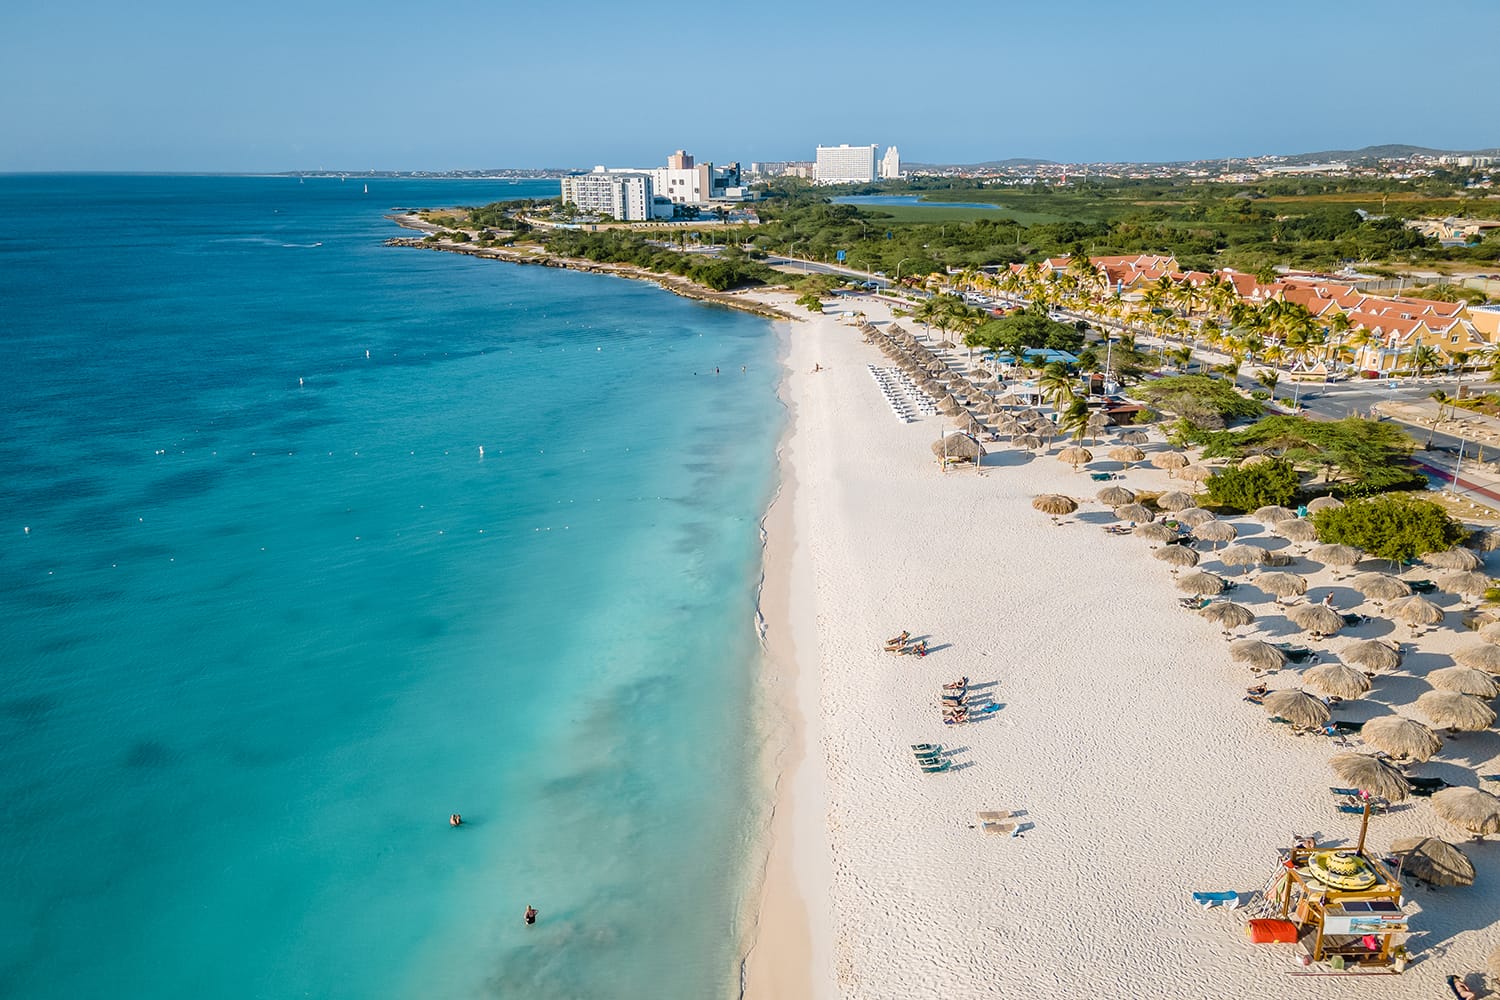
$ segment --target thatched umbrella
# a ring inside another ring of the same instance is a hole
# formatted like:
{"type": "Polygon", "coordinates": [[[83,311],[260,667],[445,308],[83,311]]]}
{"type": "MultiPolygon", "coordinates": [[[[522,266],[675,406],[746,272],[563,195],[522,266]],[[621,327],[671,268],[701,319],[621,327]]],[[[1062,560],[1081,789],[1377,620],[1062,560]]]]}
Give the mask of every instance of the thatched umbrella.
{"type": "Polygon", "coordinates": [[[1422,561],[1430,566],[1441,569],[1465,571],[1470,571],[1478,569],[1482,566],[1482,560],[1472,551],[1462,548],[1455,548],[1427,554],[1422,557],[1422,561]]]}
{"type": "Polygon", "coordinates": [[[1339,544],[1325,544],[1312,547],[1309,553],[1310,558],[1324,563],[1331,566],[1348,567],[1355,565],[1363,558],[1363,553],[1358,549],[1350,546],[1339,544]]]}
{"type": "Polygon", "coordinates": [[[1484,700],[1491,700],[1500,694],[1500,684],[1494,676],[1482,670],[1463,666],[1455,666],[1432,671],[1425,677],[1432,686],[1439,689],[1477,697],[1484,700]]]}
{"type": "Polygon", "coordinates": [[[1338,654],[1347,662],[1355,663],[1371,671],[1382,672],[1393,670],[1400,666],[1402,655],[1400,651],[1383,642],[1373,639],[1357,639],[1345,644],[1338,654]]]}
{"type": "Polygon", "coordinates": [[[1224,566],[1239,567],[1258,566],[1264,562],[1265,556],[1265,550],[1253,545],[1238,544],[1228,546],[1217,554],[1219,560],[1224,566]]]}
{"type": "Polygon", "coordinates": [[[1324,495],[1316,498],[1310,501],[1306,504],[1306,509],[1310,512],[1314,513],[1321,510],[1330,509],[1338,509],[1345,506],[1343,502],[1331,496],[1324,495]]]}
{"type": "Polygon", "coordinates": [[[1411,786],[1403,774],[1385,761],[1373,756],[1356,753],[1339,753],[1330,758],[1330,764],[1340,781],[1370,794],[1394,802],[1403,801],[1409,797],[1411,786]]]}
{"type": "Polygon", "coordinates": [[[1481,839],[1486,835],[1500,832],[1500,797],[1471,787],[1455,787],[1439,790],[1431,799],[1434,812],[1443,820],[1481,839]]]}
{"type": "Polygon", "coordinates": [[[1155,503],[1158,508],[1169,511],[1175,511],[1189,508],[1195,506],[1194,498],[1190,494],[1180,491],[1168,491],[1157,497],[1155,503]]]}
{"type": "Polygon", "coordinates": [[[1057,494],[1043,494],[1034,498],[1032,502],[1033,508],[1043,513],[1055,516],[1070,514],[1077,510],[1077,503],[1072,498],[1057,494]]]}
{"type": "Polygon", "coordinates": [[[1410,586],[1404,581],[1396,577],[1385,574],[1372,572],[1358,574],[1350,581],[1350,585],[1365,596],[1378,600],[1388,600],[1408,596],[1412,593],[1410,586]]]}
{"type": "Polygon", "coordinates": [[[1459,649],[1452,655],[1455,662],[1463,666],[1493,673],[1500,673],[1500,646],[1488,643],[1467,645],[1459,649]]]}
{"type": "Polygon", "coordinates": [[[1491,622],[1481,626],[1478,630],[1479,637],[1485,641],[1492,643],[1500,644],[1500,622],[1491,622]]]}
{"type": "Polygon", "coordinates": [[[1316,665],[1303,672],[1303,685],[1323,695],[1345,699],[1359,698],[1370,691],[1371,683],[1364,673],[1342,663],[1330,662],[1316,665]]]}
{"type": "Polygon", "coordinates": [[[957,412],[961,408],[956,398],[951,394],[943,397],[938,403],[938,407],[943,413],[951,415],[957,412]]]}
{"type": "Polygon", "coordinates": [[[1058,452],[1057,457],[1059,461],[1071,464],[1076,472],[1080,465],[1085,464],[1093,460],[1093,453],[1086,448],[1079,446],[1069,446],[1058,452]]]}
{"type": "Polygon", "coordinates": [[[1283,718],[1299,729],[1314,729],[1328,722],[1330,718],[1329,710],[1322,701],[1298,689],[1288,689],[1270,692],[1263,700],[1262,705],[1271,716],[1283,718]]]}
{"type": "Polygon", "coordinates": [[[1309,542],[1317,540],[1316,529],[1310,521],[1298,519],[1275,522],[1271,527],[1272,532],[1290,541],[1297,542],[1309,542]]]}
{"type": "Polygon", "coordinates": [[[1448,691],[1433,690],[1423,693],[1415,702],[1415,709],[1430,720],[1434,726],[1452,731],[1482,731],[1495,722],[1496,714],[1485,702],[1471,696],[1448,691]]]}
{"type": "Polygon", "coordinates": [[[1438,588],[1447,592],[1469,596],[1483,596],[1492,585],[1492,579],[1483,572],[1467,571],[1450,571],[1440,575],[1435,582],[1438,588]]]}
{"type": "Polygon", "coordinates": [[[1186,456],[1179,452],[1170,451],[1154,453],[1150,458],[1150,464],[1158,468],[1167,470],[1170,478],[1175,474],[1175,470],[1184,468],[1190,464],[1186,456]]]}
{"type": "Polygon", "coordinates": [[[1278,647],[1264,641],[1252,639],[1246,639],[1231,643],[1229,648],[1230,656],[1234,661],[1246,663],[1253,669],[1259,671],[1278,670],[1286,664],[1288,658],[1286,653],[1278,647]]]}
{"type": "Polygon", "coordinates": [[[934,442],[931,447],[934,456],[952,461],[976,461],[982,451],[980,445],[967,435],[955,433],[934,442]]]}
{"type": "Polygon", "coordinates": [[[1489,954],[1486,961],[1486,968],[1489,976],[1492,982],[1500,981],[1500,946],[1496,946],[1489,954]]]}
{"type": "Polygon", "coordinates": [[[1330,608],[1320,604],[1302,604],[1291,607],[1287,612],[1287,618],[1302,630],[1320,635],[1329,635],[1338,631],[1345,625],[1342,616],[1330,608]]]}
{"type": "Polygon", "coordinates": [[[1224,590],[1224,580],[1215,574],[1199,571],[1181,577],[1177,582],[1178,588],[1188,593],[1198,595],[1216,595],[1224,590]]]}
{"type": "Polygon", "coordinates": [[[1189,507],[1176,511],[1173,516],[1175,520],[1193,527],[1216,519],[1215,515],[1210,511],[1200,507],[1189,507]]]}
{"type": "Polygon", "coordinates": [[[1436,886],[1465,886],[1474,884],[1475,867],[1458,848],[1444,841],[1429,837],[1396,838],[1390,845],[1390,853],[1399,860],[1401,873],[1436,886]]]}
{"type": "Polygon", "coordinates": [[[1177,528],[1158,522],[1145,524],[1136,528],[1134,534],[1150,541],[1163,542],[1170,541],[1178,537],[1177,528]]]}
{"type": "Polygon", "coordinates": [[[1413,595],[1391,601],[1386,607],[1386,613],[1412,625],[1424,625],[1437,624],[1443,621],[1444,617],[1443,609],[1419,595],[1413,595]]]}
{"type": "Polygon", "coordinates": [[[1155,516],[1153,511],[1140,503],[1127,503],[1115,508],[1113,514],[1118,519],[1144,523],[1153,521],[1155,516]]]}
{"type": "Polygon", "coordinates": [[[1239,461],[1238,467],[1243,469],[1252,467],[1261,464],[1272,461],[1271,456],[1260,454],[1247,456],[1239,461]]]}
{"type": "Polygon", "coordinates": [[[1134,429],[1136,430],[1127,430],[1120,434],[1120,440],[1124,443],[1139,446],[1149,442],[1149,434],[1144,430],[1134,429]]]}
{"type": "Polygon", "coordinates": [[[1208,466],[1194,464],[1185,467],[1178,471],[1177,476],[1181,479],[1196,484],[1204,482],[1209,478],[1217,474],[1218,470],[1208,466]]]}
{"type": "Polygon", "coordinates": [[[1298,516],[1295,511],[1280,505],[1267,505],[1256,509],[1252,515],[1256,520],[1266,524],[1271,524],[1281,521],[1294,519],[1298,516]]]}
{"type": "Polygon", "coordinates": [[[1200,615],[1225,628],[1237,628],[1249,625],[1256,619],[1254,613],[1244,606],[1232,602],[1223,601],[1212,603],[1198,611],[1200,615]]]}
{"type": "Polygon", "coordinates": [[[1216,543],[1231,542],[1237,537],[1238,533],[1234,525],[1229,522],[1215,520],[1198,525],[1192,529],[1193,536],[1200,540],[1216,543]]]}
{"type": "Polygon", "coordinates": [[[1183,568],[1196,566],[1199,561],[1199,556],[1197,552],[1189,547],[1180,545],[1172,545],[1159,548],[1153,553],[1153,557],[1176,567],[1183,568]]]}
{"type": "Polygon", "coordinates": [[[1135,499],[1135,493],[1127,488],[1115,485],[1102,488],[1097,494],[1097,498],[1100,502],[1113,507],[1133,503],[1135,499]]]}
{"type": "Polygon", "coordinates": [[[1289,552],[1281,550],[1267,550],[1266,554],[1265,565],[1269,567],[1284,567],[1291,566],[1295,561],[1295,556],[1289,552]]]}
{"type": "Polygon", "coordinates": [[[1305,594],[1308,588],[1308,581],[1303,577],[1294,573],[1278,571],[1279,572],[1263,572],[1257,575],[1254,580],[1255,585],[1262,590],[1273,595],[1278,599],[1305,594]]]}
{"type": "Polygon", "coordinates": [[[1414,720],[1390,714],[1367,721],[1361,729],[1360,737],[1366,745],[1397,758],[1426,762],[1442,748],[1442,740],[1430,728],[1414,720]]]}
{"type": "Polygon", "coordinates": [[[1133,445],[1121,445],[1110,449],[1107,454],[1110,459],[1123,463],[1132,463],[1144,460],[1145,454],[1140,448],[1133,445]]]}
{"type": "Polygon", "coordinates": [[[1029,451],[1035,451],[1043,447],[1044,443],[1041,438],[1033,434],[1023,434],[1013,438],[1012,443],[1019,448],[1029,451]]]}
{"type": "Polygon", "coordinates": [[[1489,530],[1476,530],[1465,545],[1483,552],[1489,552],[1500,549],[1500,531],[1489,529],[1489,530]]]}

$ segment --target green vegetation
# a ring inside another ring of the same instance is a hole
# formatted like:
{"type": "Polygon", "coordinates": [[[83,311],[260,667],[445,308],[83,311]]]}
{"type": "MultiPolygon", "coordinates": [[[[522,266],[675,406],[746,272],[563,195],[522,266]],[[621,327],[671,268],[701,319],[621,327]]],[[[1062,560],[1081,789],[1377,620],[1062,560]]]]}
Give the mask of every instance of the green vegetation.
{"type": "Polygon", "coordinates": [[[1410,496],[1393,494],[1353,502],[1341,508],[1318,511],[1312,518],[1320,540],[1354,546],[1379,557],[1395,561],[1411,560],[1431,552],[1447,549],[1464,540],[1468,532],[1436,503],[1410,496]]]}
{"type": "Polygon", "coordinates": [[[542,243],[550,251],[564,256],[587,259],[595,262],[628,264],[658,273],[676,274],[718,291],[755,284],[780,283],[783,276],[765,265],[753,260],[737,246],[729,245],[716,257],[690,255],[652,244],[639,234],[623,230],[593,232],[557,229],[542,234],[542,243]]]}
{"type": "Polygon", "coordinates": [[[965,337],[966,346],[1000,350],[1020,359],[1028,349],[1048,349],[1076,354],[1084,346],[1085,334],[1074,326],[1052,320],[1043,307],[1033,307],[999,319],[991,319],[980,324],[965,337]]]}
{"type": "Polygon", "coordinates": [[[1324,483],[1339,478],[1338,492],[1349,498],[1425,485],[1423,477],[1410,467],[1408,459],[1415,443],[1397,425],[1353,416],[1337,421],[1315,421],[1299,416],[1273,415],[1240,430],[1209,434],[1204,440],[1204,458],[1224,457],[1241,458],[1255,453],[1279,457],[1297,467],[1322,470],[1324,483]]]}
{"type": "Polygon", "coordinates": [[[1242,467],[1230,467],[1206,480],[1208,500],[1211,505],[1227,507],[1241,511],[1251,511],[1263,506],[1274,505],[1290,506],[1298,495],[1300,488],[1300,477],[1293,465],[1283,459],[1274,459],[1242,467]]]}
{"type": "Polygon", "coordinates": [[[1258,416],[1263,412],[1260,403],[1240,395],[1228,381],[1203,375],[1178,375],[1147,382],[1136,388],[1134,395],[1158,409],[1180,417],[1194,428],[1202,430],[1217,430],[1236,419],[1258,416]]]}

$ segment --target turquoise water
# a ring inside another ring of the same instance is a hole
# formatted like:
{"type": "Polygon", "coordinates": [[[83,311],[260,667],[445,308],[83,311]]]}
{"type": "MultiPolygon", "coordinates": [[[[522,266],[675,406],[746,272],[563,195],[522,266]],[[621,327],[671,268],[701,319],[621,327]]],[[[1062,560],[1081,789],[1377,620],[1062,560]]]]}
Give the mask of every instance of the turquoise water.
{"type": "Polygon", "coordinates": [[[747,858],[759,829],[751,720],[759,517],[772,487],[779,420],[773,335],[766,322],[616,279],[382,246],[388,209],[556,193],[556,183],[407,182],[220,178],[0,177],[0,277],[9,372],[0,442],[0,795],[7,805],[0,847],[0,995],[23,997],[713,997],[733,990],[747,858]],[[520,921],[528,902],[542,914],[534,928],[520,921]]]}
{"type": "Polygon", "coordinates": [[[1000,210],[1002,206],[990,203],[964,202],[954,202],[930,200],[917,195],[851,195],[835,197],[831,200],[836,203],[871,206],[902,206],[919,205],[936,208],[958,208],[1000,210]]]}

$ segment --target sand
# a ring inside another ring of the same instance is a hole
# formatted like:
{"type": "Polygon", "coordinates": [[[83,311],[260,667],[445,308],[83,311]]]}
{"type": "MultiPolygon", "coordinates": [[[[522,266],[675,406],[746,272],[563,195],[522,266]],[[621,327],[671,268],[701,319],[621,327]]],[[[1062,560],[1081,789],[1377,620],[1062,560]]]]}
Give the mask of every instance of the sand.
{"type": "MultiPolygon", "coordinates": [[[[1352,842],[1359,820],[1335,810],[1327,759],[1340,749],[1323,737],[1295,737],[1241,697],[1255,676],[1230,660],[1218,627],[1178,607],[1170,572],[1142,539],[1108,535],[1108,510],[1091,501],[1059,526],[1030,508],[1031,497],[1050,490],[1090,498],[1100,486],[1045,454],[1032,459],[999,445],[982,470],[941,473],[930,456],[940,417],[901,425],[881,397],[866,365],[887,363],[852,327],[831,316],[791,325],[785,389],[796,419],[783,453],[792,522],[768,521],[767,639],[788,724],[776,756],[778,795],[758,936],[747,963],[747,995],[770,997],[1054,997],[1364,996],[1373,986],[1344,978],[1298,978],[1288,946],[1250,946],[1242,934],[1245,912],[1192,906],[1191,890],[1255,890],[1265,884],[1294,833],[1352,842]],[[952,728],[939,723],[939,684],[962,676],[1003,707],[983,721],[952,728]],[[1025,825],[1020,837],[988,837],[976,828],[975,810],[1014,810],[1025,825]],[[880,640],[904,628],[928,637],[934,652],[924,659],[883,654],[880,640]],[[920,774],[907,744],[943,742],[956,766],[946,774],[920,774]]],[[[1479,872],[1475,888],[1412,891],[1412,947],[1424,960],[1373,987],[1386,996],[1440,996],[1448,973],[1475,973],[1499,938],[1500,847],[1465,844],[1479,872]]],[[[1465,734],[1422,771],[1465,784],[1499,770],[1500,736],[1465,734]]],[[[1449,661],[1418,654],[1403,673],[1335,713],[1357,721],[1413,700],[1427,685],[1415,677],[1449,661]]],[[[1462,839],[1419,801],[1372,821],[1371,846],[1418,833],[1462,839]]],[[[1292,629],[1249,584],[1235,597],[1263,614],[1244,634],[1280,638],[1292,629]]],[[[1452,613],[1446,625],[1420,640],[1425,650],[1451,649],[1474,640],[1452,613]]],[[[1161,489],[1165,472],[1129,470],[1123,486],[1161,489]]],[[[1291,568],[1311,578],[1315,600],[1336,580],[1304,561],[1291,568]]],[[[1406,628],[1375,621],[1350,634],[1406,639],[1406,628]]],[[[1295,686],[1296,670],[1270,675],[1272,687],[1295,686]]],[[[1339,586],[1337,604],[1350,611],[1359,595],[1339,586]]],[[[1242,532],[1258,539],[1262,526],[1241,518],[1242,532]]],[[[878,324],[884,309],[860,305],[878,324]]]]}

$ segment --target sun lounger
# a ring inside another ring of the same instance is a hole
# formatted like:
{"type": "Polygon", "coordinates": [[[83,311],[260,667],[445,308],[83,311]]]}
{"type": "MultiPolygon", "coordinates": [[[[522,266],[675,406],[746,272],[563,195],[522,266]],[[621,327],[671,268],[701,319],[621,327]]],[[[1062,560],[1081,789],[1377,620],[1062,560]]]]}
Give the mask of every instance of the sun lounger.
{"type": "Polygon", "coordinates": [[[1013,822],[1005,822],[1001,823],[991,822],[981,823],[983,831],[988,835],[1001,836],[1015,836],[1018,831],[1018,824],[1013,822]]]}
{"type": "Polygon", "coordinates": [[[1330,791],[1335,794],[1341,796],[1350,797],[1358,795],[1358,789],[1330,786],[1330,791]]]}
{"type": "Polygon", "coordinates": [[[1194,901],[1206,908],[1211,908],[1228,904],[1233,904],[1232,908],[1237,908],[1240,900],[1239,893],[1234,891],[1195,891],[1191,894],[1194,901]]]}
{"type": "Polygon", "coordinates": [[[1444,788],[1451,787],[1450,783],[1439,777],[1410,777],[1408,780],[1413,794],[1427,797],[1444,788]]]}
{"type": "Polygon", "coordinates": [[[920,761],[925,761],[939,759],[943,752],[941,748],[931,748],[933,749],[917,750],[913,751],[914,757],[920,761]]]}
{"type": "Polygon", "coordinates": [[[941,751],[944,746],[940,744],[926,743],[910,745],[911,751],[916,752],[941,751]]]}
{"type": "Polygon", "coordinates": [[[1115,473],[1105,472],[1090,473],[1091,479],[1096,482],[1100,482],[1113,480],[1115,477],[1115,473]]]}
{"type": "Polygon", "coordinates": [[[920,763],[920,770],[926,773],[937,773],[949,770],[953,763],[948,759],[944,758],[936,761],[920,763]]]}
{"type": "Polygon", "coordinates": [[[1406,581],[1414,593],[1423,594],[1432,592],[1436,590],[1436,584],[1431,580],[1420,580],[1416,581],[1406,581]]]}
{"type": "Polygon", "coordinates": [[[1365,724],[1363,721],[1332,720],[1331,725],[1339,732],[1345,734],[1355,734],[1361,732],[1365,724]]]}
{"type": "Polygon", "coordinates": [[[1015,814],[1011,811],[979,811],[975,814],[981,823],[989,822],[994,823],[1003,822],[1012,818],[1015,814]]]}
{"type": "Polygon", "coordinates": [[[1345,625],[1351,627],[1357,626],[1369,620],[1367,616],[1353,613],[1346,613],[1341,615],[1345,625]]]}

